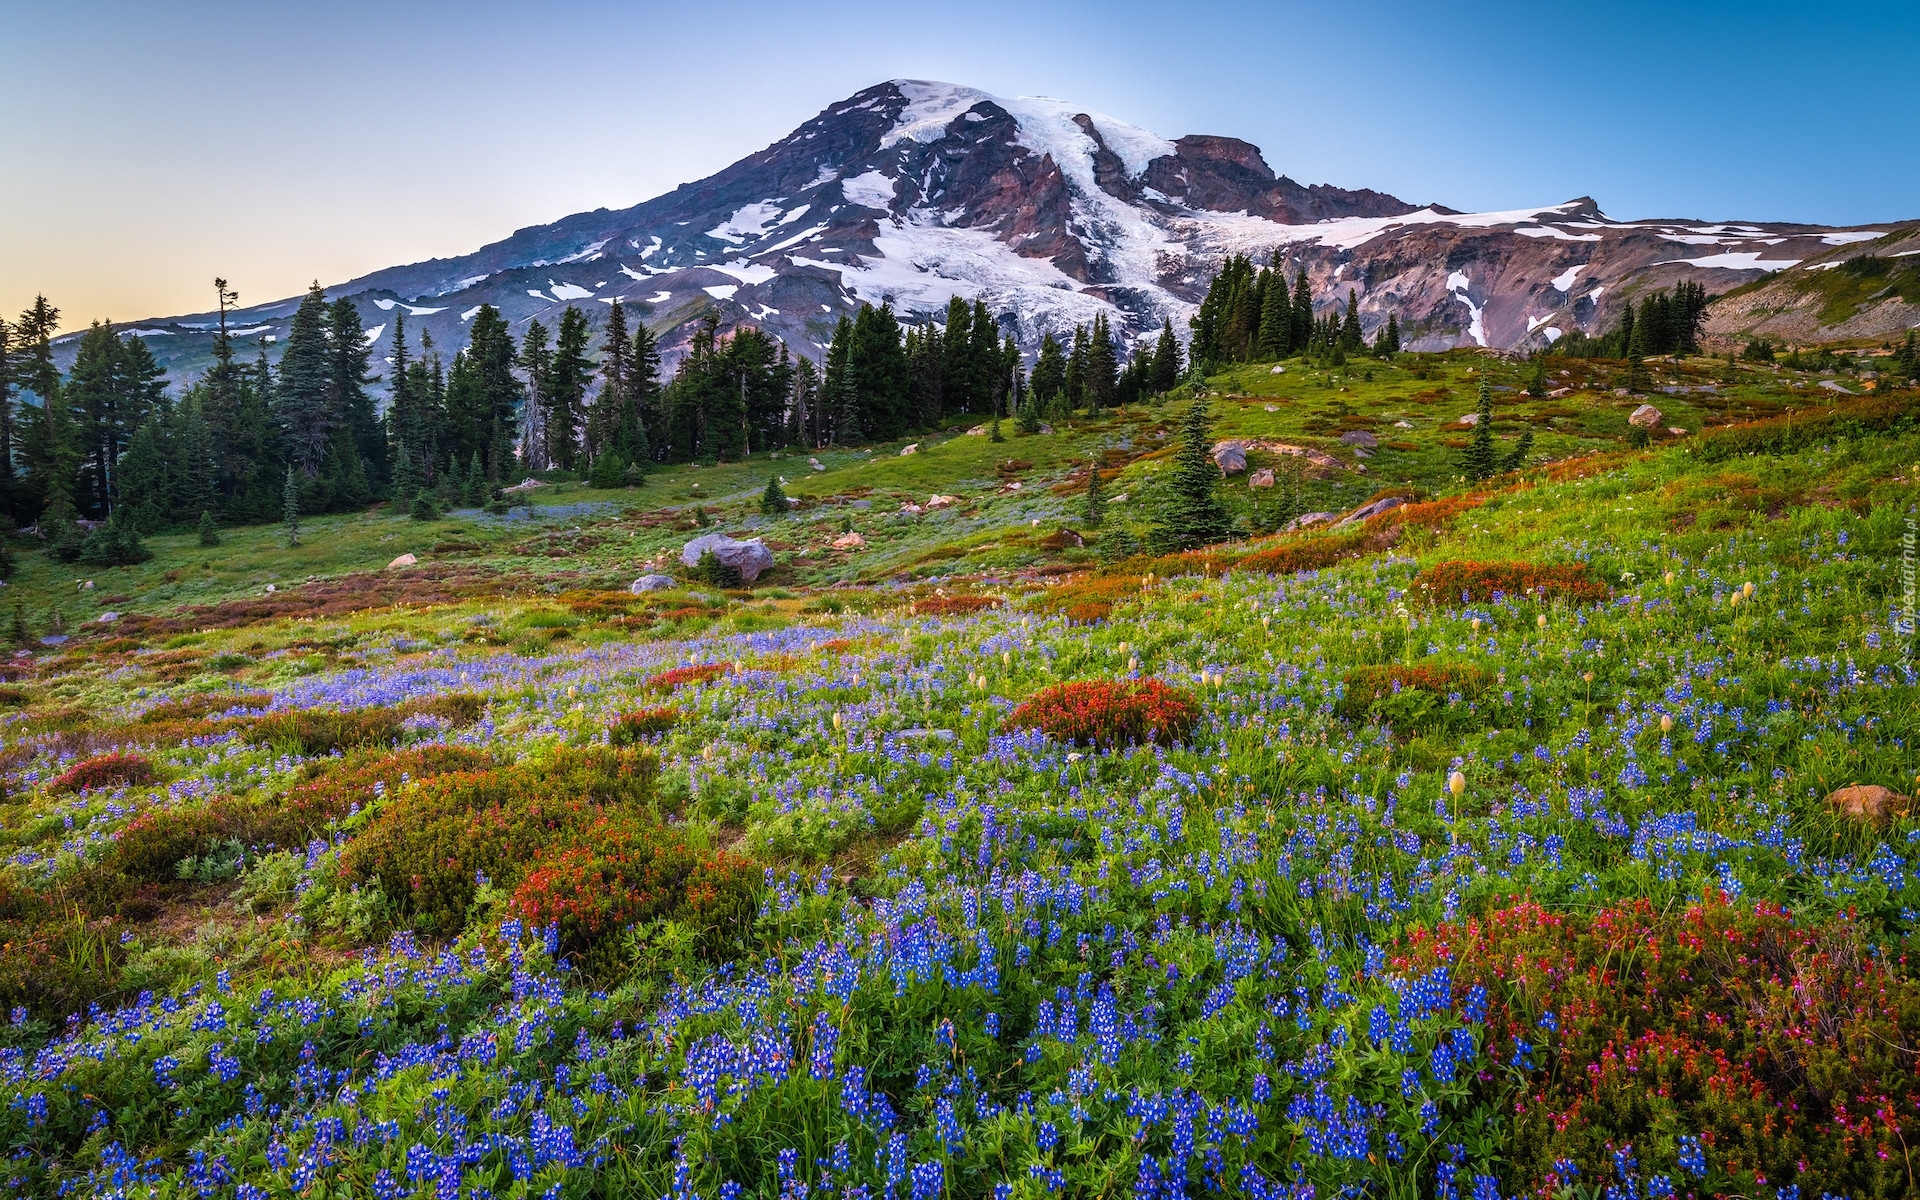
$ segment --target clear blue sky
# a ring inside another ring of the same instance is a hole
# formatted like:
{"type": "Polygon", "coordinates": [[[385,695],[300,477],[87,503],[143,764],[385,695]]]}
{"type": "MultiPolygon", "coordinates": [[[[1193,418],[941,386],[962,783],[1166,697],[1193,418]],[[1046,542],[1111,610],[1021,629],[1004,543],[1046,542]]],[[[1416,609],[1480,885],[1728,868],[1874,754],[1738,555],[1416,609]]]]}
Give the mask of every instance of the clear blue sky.
{"type": "Polygon", "coordinates": [[[1056,95],[1173,137],[1198,131],[1246,137],[1295,180],[1383,190],[1465,209],[1509,208],[1592,194],[1610,215],[1860,223],[1920,215],[1920,3],[1352,3],[1001,3],[447,3],[40,3],[0,0],[0,312],[15,313],[39,290],[64,307],[69,328],[96,316],[122,320],[208,308],[216,272],[256,303],[396,263],[463,252],[518,228],[597,206],[622,207],[702,176],[775,140],[832,101],[890,76],[947,79],[1006,95],[1056,95]]]}

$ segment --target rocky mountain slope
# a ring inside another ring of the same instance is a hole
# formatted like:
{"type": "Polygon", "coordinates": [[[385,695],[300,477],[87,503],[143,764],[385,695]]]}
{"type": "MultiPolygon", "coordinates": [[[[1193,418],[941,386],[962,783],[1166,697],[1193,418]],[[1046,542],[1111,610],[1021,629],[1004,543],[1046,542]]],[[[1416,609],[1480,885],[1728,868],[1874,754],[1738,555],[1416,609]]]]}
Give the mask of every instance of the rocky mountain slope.
{"type": "MultiPolygon", "coordinates": [[[[1697,278],[1717,293],[1880,240],[1894,230],[1690,221],[1614,221],[1589,198],[1538,208],[1468,215],[1371,191],[1302,185],[1273,171],[1255,146],[1229,137],[1191,135],[1174,141],[1054,99],[1002,99],[955,85],[898,79],[871,87],[825,110],[782,140],[708,178],[622,211],[596,210],[518,232],[465,256],[389,268],[330,289],[357,301],[373,340],[388,354],[396,313],[450,353],[481,303],[498,306],[518,330],[537,318],[551,326],[568,303],[599,316],[617,298],[659,332],[670,355],[710,310],[727,326],[752,322],[816,356],[840,314],[889,300],[907,321],[934,318],[953,296],[982,300],[1028,348],[1103,311],[1127,337],[1148,335],[1169,317],[1180,331],[1223,257],[1238,252],[1266,260],[1276,249],[1308,272],[1323,306],[1356,295],[1369,332],[1397,311],[1411,348],[1536,346],[1578,327],[1594,333],[1611,324],[1621,304],[1648,289],[1697,278]]],[[[205,365],[213,317],[205,313],[136,324],[176,380],[205,365]]],[[[271,340],[284,332],[297,298],[238,312],[243,337],[271,340]]]]}

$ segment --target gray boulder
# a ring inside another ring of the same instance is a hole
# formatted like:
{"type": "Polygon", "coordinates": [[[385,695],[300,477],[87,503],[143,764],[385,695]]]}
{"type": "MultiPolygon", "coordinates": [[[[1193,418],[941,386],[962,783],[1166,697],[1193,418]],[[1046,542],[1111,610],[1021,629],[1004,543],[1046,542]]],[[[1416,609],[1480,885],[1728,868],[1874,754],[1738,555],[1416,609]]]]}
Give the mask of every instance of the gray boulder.
{"type": "Polygon", "coordinates": [[[1641,428],[1650,429],[1660,426],[1664,418],[1660,410],[1649,404],[1642,404],[1633,411],[1628,418],[1630,424],[1641,428]]]}
{"type": "Polygon", "coordinates": [[[1355,429],[1345,432],[1340,436],[1339,441],[1347,445],[1371,450],[1378,447],[1379,443],[1377,437],[1372,433],[1366,430],[1355,429]]]}
{"type": "Polygon", "coordinates": [[[1367,504],[1353,511],[1336,523],[1334,527],[1338,528],[1362,522],[1373,516],[1404,505],[1406,501],[1403,497],[1389,496],[1367,504]]]}
{"type": "Polygon", "coordinates": [[[736,570],[744,583],[751,583],[762,573],[773,565],[773,554],[760,539],[738,540],[723,534],[715,533],[695,538],[685,544],[681,557],[684,565],[690,568],[697,565],[703,555],[709,551],[724,565],[736,570]]]}
{"type": "Polygon", "coordinates": [[[1237,441],[1228,441],[1217,444],[1214,448],[1212,455],[1223,476],[1233,475],[1247,470],[1248,464],[1245,444],[1237,441]]]}
{"type": "Polygon", "coordinates": [[[630,585],[630,590],[634,595],[673,589],[677,581],[668,575],[655,573],[641,576],[630,585]]]}

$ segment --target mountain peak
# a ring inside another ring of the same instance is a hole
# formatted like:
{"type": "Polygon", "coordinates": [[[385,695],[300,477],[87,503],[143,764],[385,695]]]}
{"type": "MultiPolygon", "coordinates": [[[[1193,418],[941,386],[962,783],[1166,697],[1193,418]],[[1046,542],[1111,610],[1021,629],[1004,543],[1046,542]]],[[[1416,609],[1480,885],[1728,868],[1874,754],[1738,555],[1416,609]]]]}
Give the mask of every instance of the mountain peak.
{"type": "MultiPolygon", "coordinates": [[[[936,321],[953,298],[982,303],[1028,351],[1105,313],[1123,339],[1147,338],[1169,320],[1180,332],[1226,256],[1285,257],[1291,271],[1306,269],[1318,303],[1333,306],[1353,295],[1368,329],[1395,313],[1410,347],[1539,345],[1575,328],[1598,331],[1629,282],[1703,277],[1716,291],[1881,232],[1773,226],[1611,222],[1589,196],[1546,208],[1474,214],[1326,184],[1302,185],[1269,164],[1256,145],[1228,135],[1190,134],[1174,139],[1055,98],[998,96],[957,83],[893,78],[830,105],[782,139],[709,177],[623,210],[593,210],[525,229],[465,256],[386,269],[329,290],[354,300],[389,341],[395,304],[442,349],[460,347],[481,304],[495,305],[517,331],[576,305],[598,323],[616,300],[655,330],[670,358],[710,312],[727,327],[752,323],[817,358],[838,319],[865,304],[891,303],[906,322],[936,321]]],[[[136,323],[177,335],[148,341],[177,378],[203,365],[211,348],[208,316],[136,323]]],[[[234,313],[239,326],[282,337],[291,301],[234,313]]]]}

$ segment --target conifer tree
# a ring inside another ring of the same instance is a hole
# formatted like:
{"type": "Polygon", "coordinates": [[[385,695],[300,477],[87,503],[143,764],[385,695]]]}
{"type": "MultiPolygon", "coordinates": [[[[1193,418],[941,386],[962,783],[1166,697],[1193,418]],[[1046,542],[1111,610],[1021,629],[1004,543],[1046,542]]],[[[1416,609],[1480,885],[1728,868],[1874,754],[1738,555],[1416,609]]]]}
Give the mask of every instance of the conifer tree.
{"type": "Polygon", "coordinates": [[[1297,273],[1292,302],[1293,312],[1293,344],[1296,352],[1309,349],[1315,324],[1311,288],[1304,264],[1297,273]]]}
{"type": "Polygon", "coordinates": [[[279,381],[273,393],[273,411],[291,462],[309,480],[318,474],[336,425],[329,401],[332,388],[333,363],[327,332],[328,318],[325,294],[315,280],[291,321],[286,349],[278,364],[279,381]]]}
{"type": "MultiPolygon", "coordinates": [[[[1164,395],[1178,385],[1183,369],[1181,348],[1172,328],[1170,318],[1163,318],[1163,328],[1156,345],[1152,367],[1152,390],[1155,394],[1164,395]]],[[[1275,293],[1284,293],[1284,288],[1274,288],[1275,293]]]]}
{"type": "Polygon", "coordinates": [[[1358,312],[1356,291],[1350,288],[1340,332],[1339,343],[1341,349],[1347,353],[1357,353],[1365,348],[1365,340],[1358,312]]]}
{"type": "Polygon", "coordinates": [[[1390,312],[1386,328],[1376,341],[1376,353],[1383,358],[1389,358],[1400,352],[1401,346],[1400,332],[1397,320],[1397,314],[1390,312]]]}
{"type": "Polygon", "coordinates": [[[626,403],[617,437],[620,447],[630,466],[641,467],[655,459],[656,448],[652,443],[652,431],[661,429],[661,362],[656,340],[643,321],[635,321],[630,347],[626,403]]]}
{"type": "Polygon", "coordinates": [[[580,429],[591,366],[588,356],[589,327],[585,315],[570,304],[561,315],[551,356],[547,364],[548,378],[541,389],[545,412],[544,428],[546,453],[554,466],[571,471],[577,468],[581,456],[580,429]]]}
{"type": "Polygon", "coordinates": [[[518,354],[518,363],[525,376],[519,436],[523,461],[535,470],[545,470],[554,465],[547,444],[547,422],[552,408],[547,390],[554,380],[551,369],[552,352],[547,328],[539,320],[531,320],[523,337],[518,354]]]}
{"type": "Polygon", "coordinates": [[[300,488],[295,467],[290,463],[286,470],[282,494],[282,513],[283,535],[287,546],[291,548],[300,545],[300,488]]]}
{"type": "Polygon", "coordinates": [[[200,516],[198,526],[198,544],[205,549],[218,546],[221,540],[217,524],[211,511],[203,509],[200,516]]]}
{"type": "Polygon", "coordinates": [[[1163,553],[1193,549],[1224,540],[1232,535],[1232,522],[1217,492],[1219,471],[1212,457],[1212,418],[1206,401],[1195,399],[1182,419],[1178,444],[1174,454],[1167,499],[1151,536],[1156,551],[1163,553]]]}
{"type": "Polygon", "coordinates": [[[72,483],[76,449],[59,372],[53,361],[52,338],[59,325],[60,310],[38,295],[31,306],[23,312],[14,330],[16,348],[9,372],[12,381],[32,396],[31,403],[23,395],[17,452],[23,472],[29,516],[43,509],[53,513],[59,522],[73,519],[72,483]]]}
{"type": "Polygon", "coordinates": [[[1030,382],[1030,388],[1044,409],[1050,410],[1066,387],[1067,364],[1061,346],[1051,333],[1046,333],[1043,337],[1030,382]]]}
{"type": "Polygon", "coordinates": [[[762,513],[771,516],[784,516],[791,510],[789,499],[782,488],[778,474],[769,475],[767,484],[761,496],[760,506],[762,513]]]}
{"type": "Polygon", "coordinates": [[[1092,413],[1109,408],[1113,405],[1116,382],[1116,353],[1106,314],[1098,313],[1088,334],[1083,386],[1086,406],[1092,413]]]}
{"type": "Polygon", "coordinates": [[[368,340],[356,305],[344,297],[332,304],[328,311],[328,338],[331,350],[329,410],[339,430],[335,451],[342,465],[342,475],[360,480],[359,484],[345,488],[346,498],[356,506],[369,500],[375,484],[385,479],[387,468],[385,436],[369,386],[381,378],[370,370],[372,343],[368,340]]]}
{"type": "Polygon", "coordinates": [[[1275,251],[1272,264],[1272,279],[1263,296],[1259,327],[1259,357],[1268,360],[1279,360],[1288,357],[1293,349],[1293,325],[1292,310],[1280,255],[1275,251]]]}
{"type": "Polygon", "coordinates": [[[1497,465],[1492,424],[1491,392],[1489,384],[1483,378],[1478,389],[1477,420],[1470,438],[1470,443],[1461,460],[1463,472],[1469,481],[1482,481],[1495,473],[1497,465]]]}

